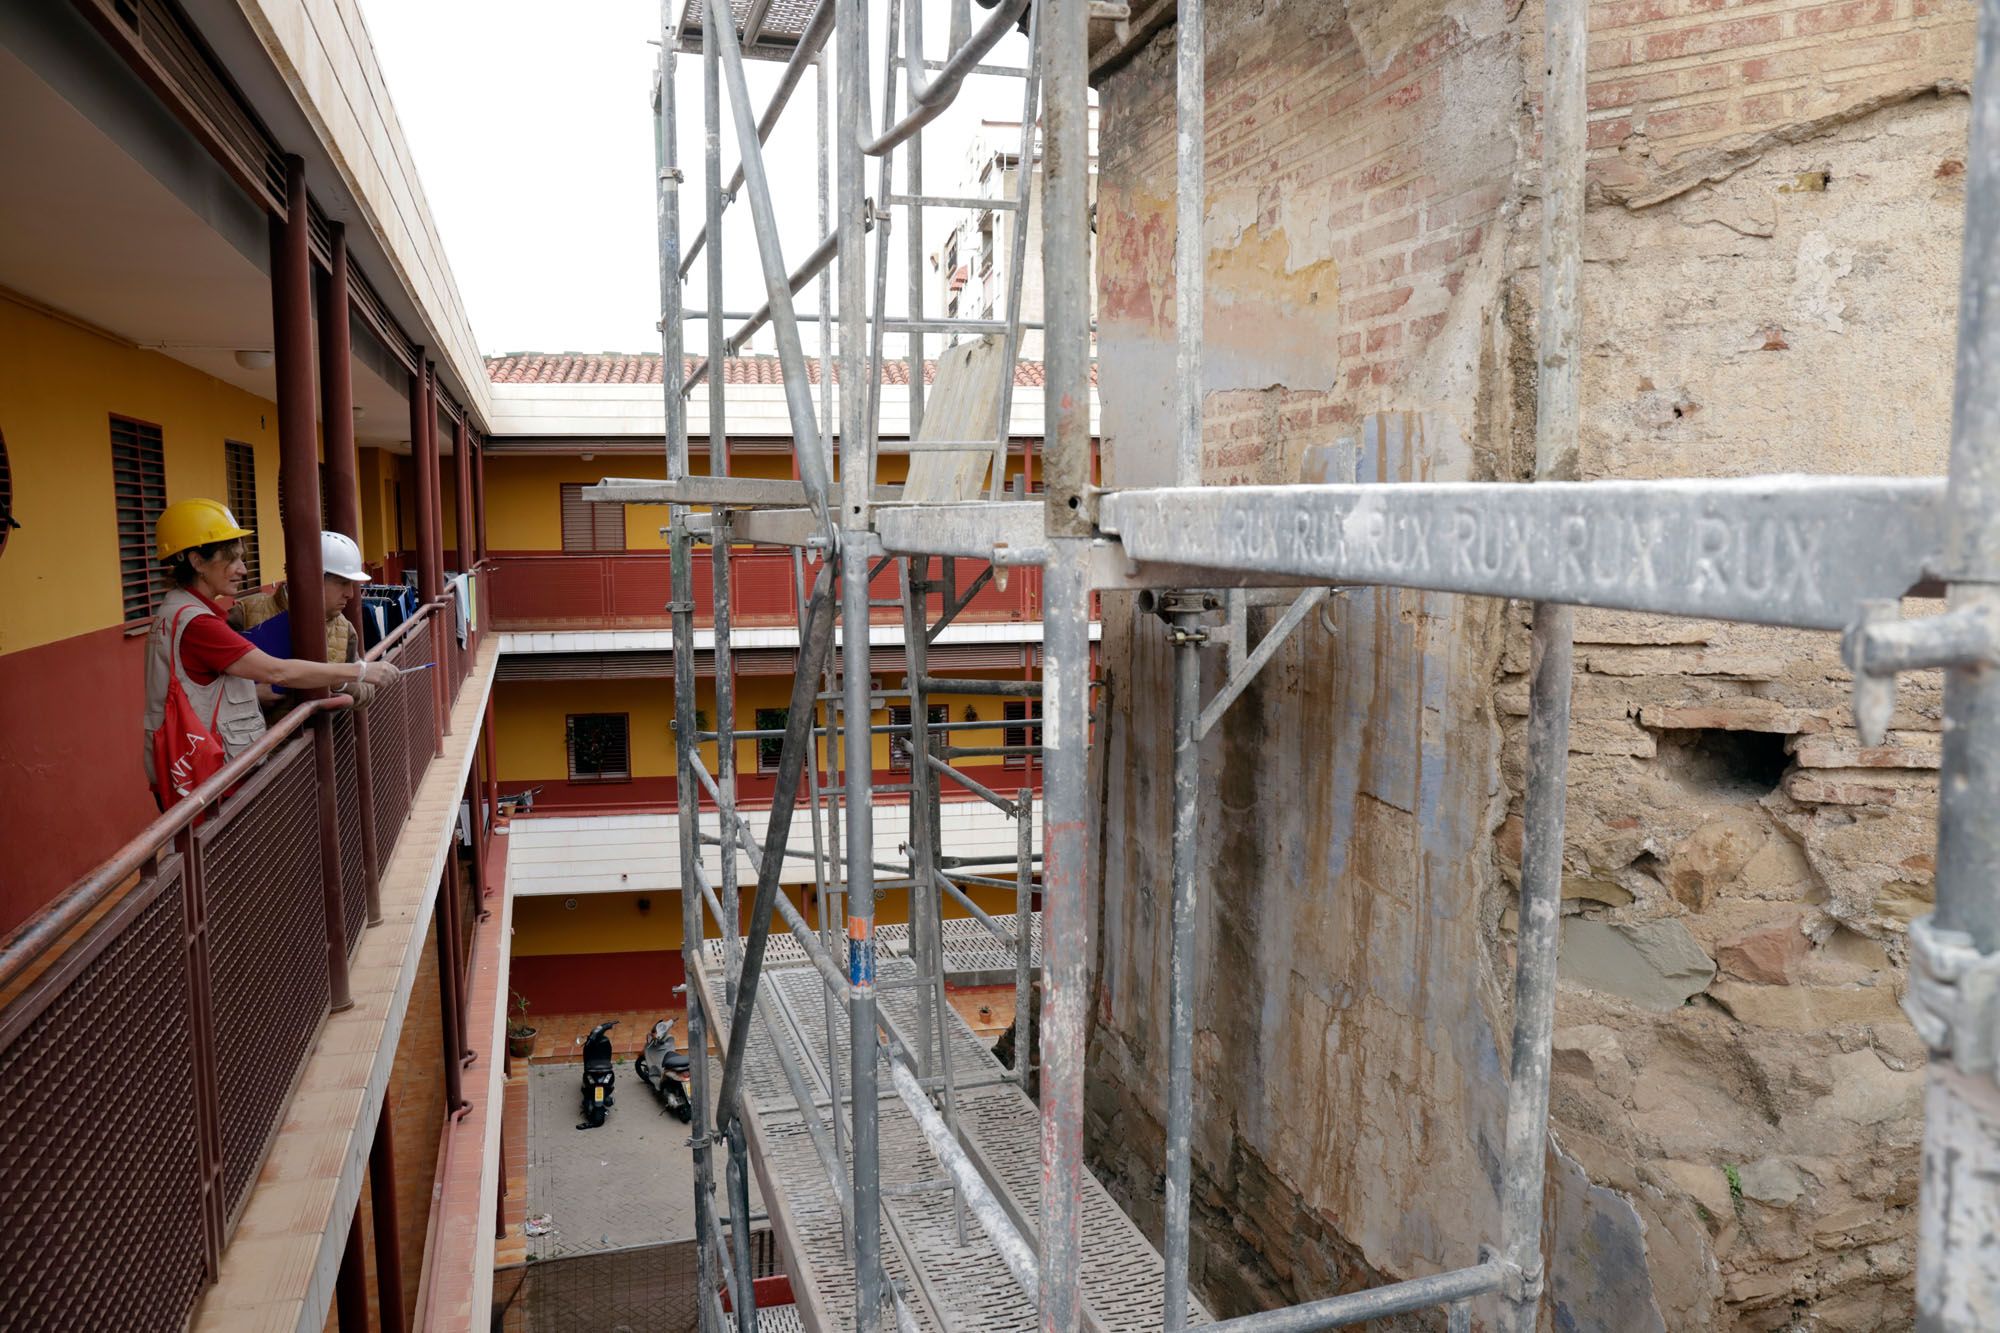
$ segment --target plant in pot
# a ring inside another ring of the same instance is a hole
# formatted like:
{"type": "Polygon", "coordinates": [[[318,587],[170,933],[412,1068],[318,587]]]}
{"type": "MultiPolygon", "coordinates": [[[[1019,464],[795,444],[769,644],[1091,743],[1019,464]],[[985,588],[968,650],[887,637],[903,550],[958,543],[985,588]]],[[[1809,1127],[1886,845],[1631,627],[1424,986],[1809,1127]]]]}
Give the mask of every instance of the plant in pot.
{"type": "Polygon", "coordinates": [[[512,1004],[515,1011],[515,1019],[509,1024],[507,1033],[509,1054],[516,1059],[529,1059],[533,1053],[537,1029],[526,1022],[529,1005],[528,998],[515,991],[512,995],[512,1004]]]}

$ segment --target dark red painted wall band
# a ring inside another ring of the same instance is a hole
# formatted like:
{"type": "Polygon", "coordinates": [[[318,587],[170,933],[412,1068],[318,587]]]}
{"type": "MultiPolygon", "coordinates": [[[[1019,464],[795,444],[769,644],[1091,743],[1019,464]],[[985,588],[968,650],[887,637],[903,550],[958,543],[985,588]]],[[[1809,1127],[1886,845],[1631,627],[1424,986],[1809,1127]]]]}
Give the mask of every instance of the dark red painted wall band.
{"type": "Polygon", "coordinates": [[[665,950],[563,955],[514,955],[510,961],[509,988],[528,999],[531,1014],[575,1013],[659,1010],[661,1014],[682,1009],[686,1001],[672,993],[685,976],[679,951],[665,950]]]}

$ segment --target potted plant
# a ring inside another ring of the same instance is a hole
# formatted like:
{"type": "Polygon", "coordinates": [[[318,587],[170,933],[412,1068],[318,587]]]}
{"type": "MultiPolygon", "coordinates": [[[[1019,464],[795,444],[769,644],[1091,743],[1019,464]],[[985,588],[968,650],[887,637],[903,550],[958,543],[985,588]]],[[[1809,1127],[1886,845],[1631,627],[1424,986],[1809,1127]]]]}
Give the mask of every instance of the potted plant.
{"type": "Polygon", "coordinates": [[[529,1059],[533,1053],[537,1029],[526,1022],[529,1005],[528,998],[515,991],[512,995],[512,1003],[517,1015],[509,1025],[507,1033],[509,1055],[516,1059],[529,1059]]]}

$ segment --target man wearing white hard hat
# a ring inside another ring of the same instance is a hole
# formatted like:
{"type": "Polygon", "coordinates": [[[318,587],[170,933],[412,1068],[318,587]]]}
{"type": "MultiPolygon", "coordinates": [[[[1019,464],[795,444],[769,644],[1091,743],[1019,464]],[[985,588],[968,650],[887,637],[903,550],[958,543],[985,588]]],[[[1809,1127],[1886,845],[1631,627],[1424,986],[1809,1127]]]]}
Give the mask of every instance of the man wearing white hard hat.
{"type": "MultiPolygon", "coordinates": [[[[352,539],[338,532],[322,531],[321,542],[328,663],[357,662],[361,656],[359,638],[345,611],[371,577],[364,569],[359,548],[352,539]]],[[[289,615],[288,587],[281,582],[271,593],[253,593],[239,600],[229,615],[229,623],[255,641],[265,634],[289,635],[288,626],[271,623],[289,615]]],[[[357,682],[341,687],[363,706],[373,695],[373,685],[357,682]]]]}

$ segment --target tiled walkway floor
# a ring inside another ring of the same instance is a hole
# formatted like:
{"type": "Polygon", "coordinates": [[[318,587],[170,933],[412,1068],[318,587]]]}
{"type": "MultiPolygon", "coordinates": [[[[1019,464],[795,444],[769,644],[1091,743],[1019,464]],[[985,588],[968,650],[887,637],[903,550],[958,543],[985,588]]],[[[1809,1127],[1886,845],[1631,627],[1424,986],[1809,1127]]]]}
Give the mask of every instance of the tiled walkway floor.
{"type": "MultiPolygon", "coordinates": [[[[548,1215],[556,1231],[526,1240],[527,1251],[538,1259],[694,1238],[693,1155],[687,1145],[688,1127],[661,1110],[650,1089],[634,1074],[629,1057],[618,1063],[614,1107],[602,1127],[580,1131],[580,1063],[538,1064],[528,1070],[527,1210],[530,1215],[548,1215]]],[[[752,1210],[763,1210],[752,1180],[752,1210]]],[[[720,1082],[719,1065],[713,1065],[712,1082],[720,1082]]],[[[721,1180],[722,1154],[716,1154],[716,1169],[721,1180]]]]}

